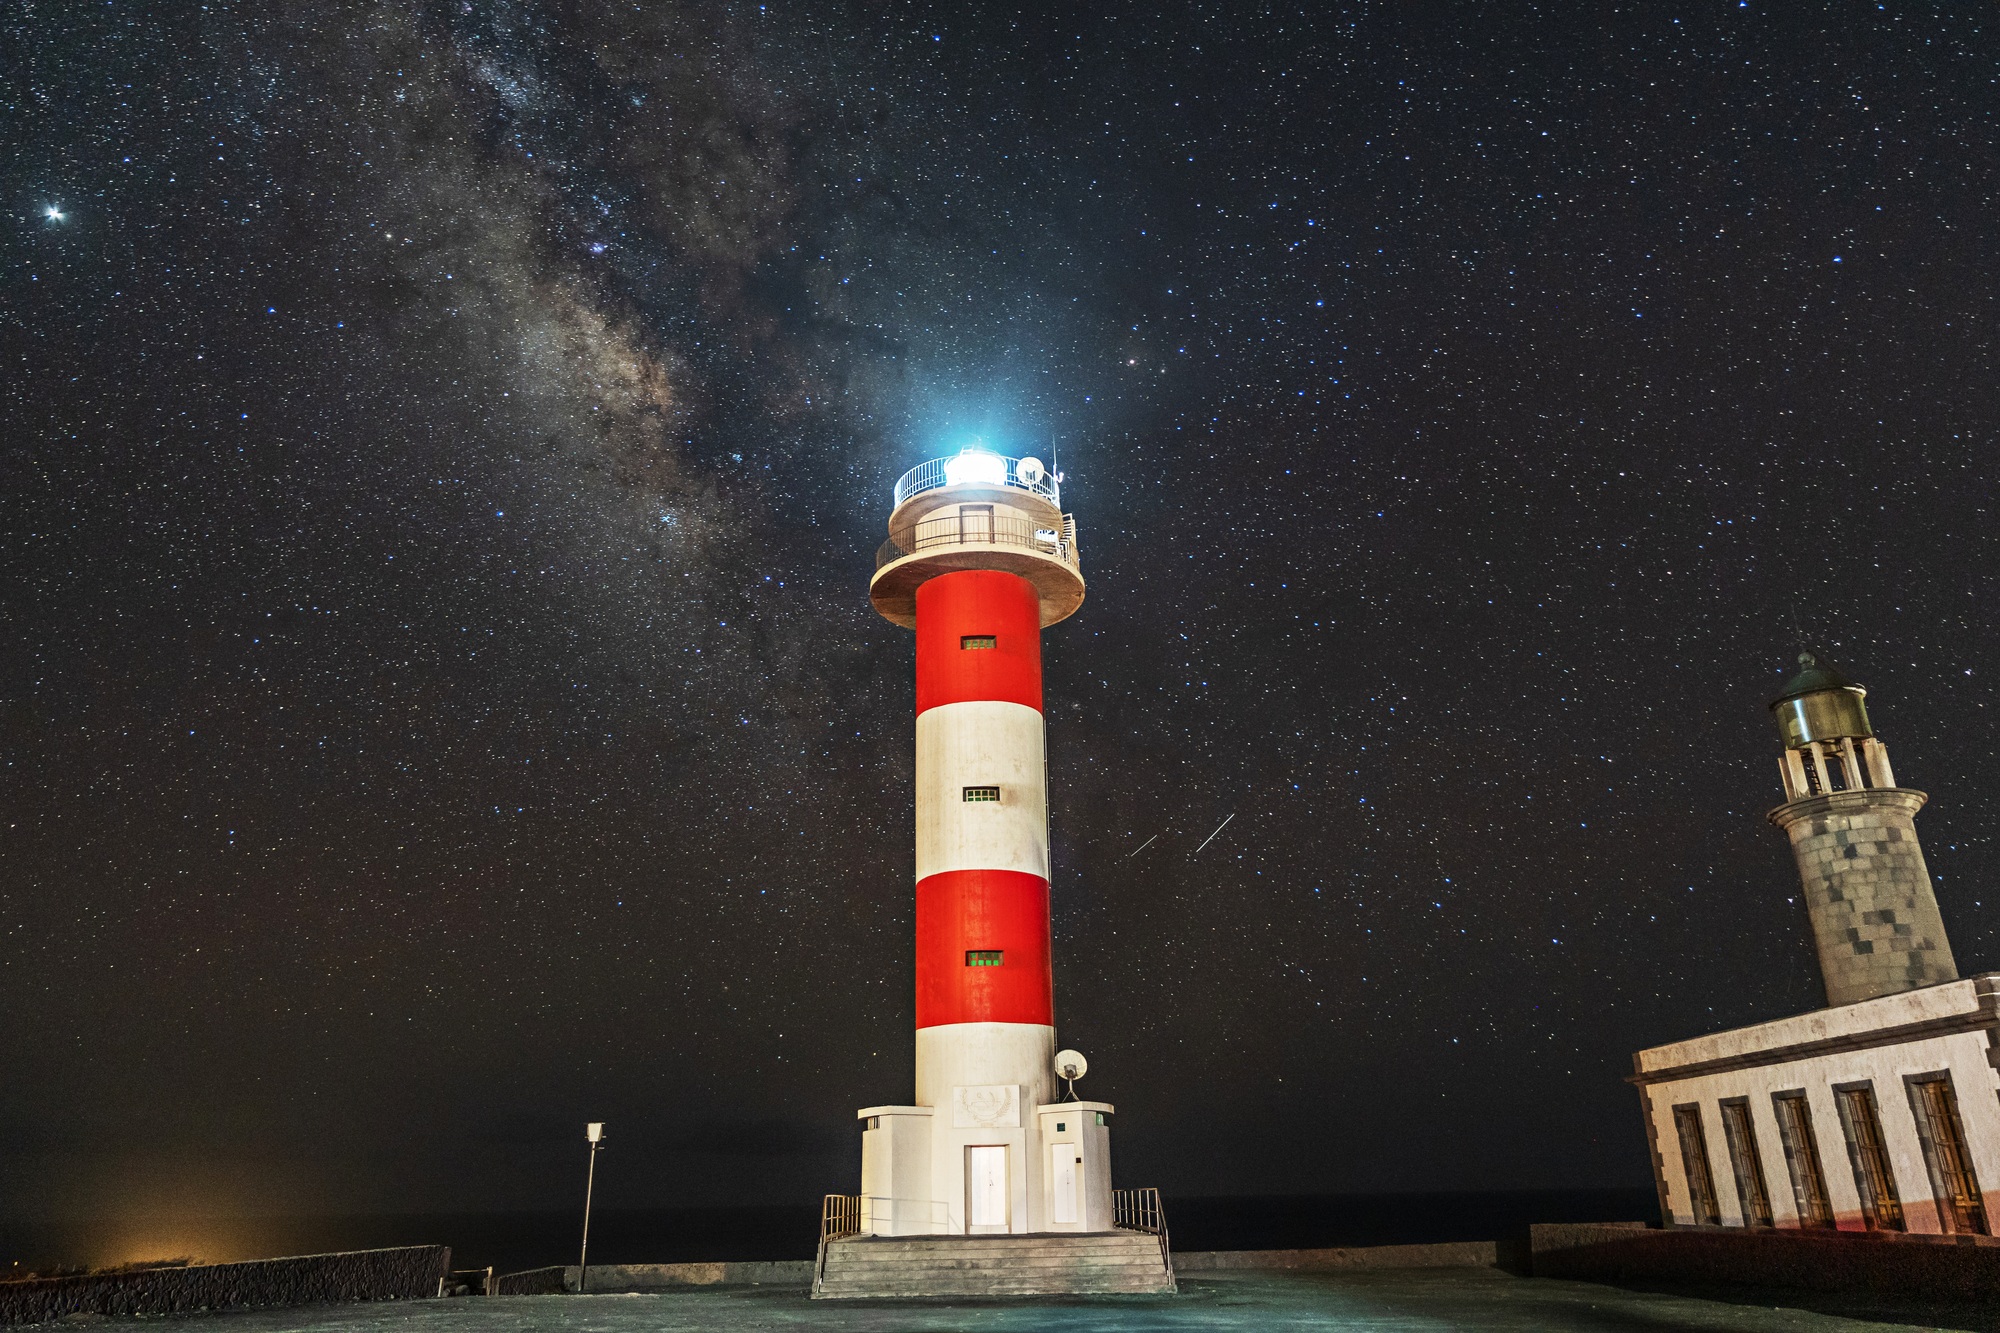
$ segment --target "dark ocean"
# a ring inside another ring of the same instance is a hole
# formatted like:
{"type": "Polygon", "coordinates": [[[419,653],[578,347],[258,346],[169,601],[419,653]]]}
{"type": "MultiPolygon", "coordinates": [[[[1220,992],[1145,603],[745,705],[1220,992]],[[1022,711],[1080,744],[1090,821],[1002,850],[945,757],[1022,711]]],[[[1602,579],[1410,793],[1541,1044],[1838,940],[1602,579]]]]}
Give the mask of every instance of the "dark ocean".
{"type": "MultiPolygon", "coordinates": [[[[449,1244],[454,1267],[510,1270],[577,1261],[580,1214],[570,1211],[501,1214],[411,1214],[311,1217],[216,1218],[117,1224],[0,1224],[0,1270],[180,1257],[216,1261],[412,1244],[449,1244]]],[[[1315,1247],[1512,1238],[1533,1222],[1657,1220],[1657,1202],[1650,1188],[1519,1192],[1167,1198],[1166,1208],[1173,1245],[1179,1251],[1315,1247]]],[[[748,1208],[600,1210],[592,1218],[590,1257],[593,1263],[795,1259],[812,1257],[817,1240],[818,1207],[803,1205],[748,1208]]]]}

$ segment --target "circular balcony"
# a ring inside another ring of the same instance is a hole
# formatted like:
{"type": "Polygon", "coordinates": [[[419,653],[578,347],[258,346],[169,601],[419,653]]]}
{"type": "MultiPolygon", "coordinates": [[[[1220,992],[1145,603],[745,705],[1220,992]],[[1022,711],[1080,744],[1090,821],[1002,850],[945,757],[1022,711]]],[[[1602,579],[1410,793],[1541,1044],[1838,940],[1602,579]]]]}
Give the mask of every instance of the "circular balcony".
{"type": "Polygon", "coordinates": [[[1018,574],[1035,587],[1041,604],[1041,623],[1045,627],[1073,615],[1083,602],[1085,587],[1078,561],[1074,520],[1064,516],[1054,524],[987,513],[953,513],[916,521],[878,548],[870,588],[871,602],[882,616],[906,628],[914,628],[916,590],[924,581],[943,574],[968,570],[996,570],[1018,574]]]}
{"type": "MultiPolygon", "coordinates": [[[[987,516],[978,519],[950,516],[915,523],[905,543],[892,538],[877,548],[875,566],[877,571],[906,556],[949,547],[1017,547],[1056,559],[1074,568],[1076,563],[1071,546],[1062,529],[1040,526],[1028,521],[987,516]]],[[[1073,529],[1073,523],[1065,520],[1065,527],[1073,529]]]]}

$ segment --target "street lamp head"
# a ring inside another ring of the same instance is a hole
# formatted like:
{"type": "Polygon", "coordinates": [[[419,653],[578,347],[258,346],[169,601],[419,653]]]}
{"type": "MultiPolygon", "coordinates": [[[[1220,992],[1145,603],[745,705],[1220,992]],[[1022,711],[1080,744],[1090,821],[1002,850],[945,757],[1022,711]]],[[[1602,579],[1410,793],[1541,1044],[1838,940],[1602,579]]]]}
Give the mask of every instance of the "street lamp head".
{"type": "Polygon", "coordinates": [[[586,1125],[586,1138],[589,1143],[594,1144],[601,1142],[604,1136],[603,1132],[605,1127],[604,1122],[593,1122],[586,1125]]]}

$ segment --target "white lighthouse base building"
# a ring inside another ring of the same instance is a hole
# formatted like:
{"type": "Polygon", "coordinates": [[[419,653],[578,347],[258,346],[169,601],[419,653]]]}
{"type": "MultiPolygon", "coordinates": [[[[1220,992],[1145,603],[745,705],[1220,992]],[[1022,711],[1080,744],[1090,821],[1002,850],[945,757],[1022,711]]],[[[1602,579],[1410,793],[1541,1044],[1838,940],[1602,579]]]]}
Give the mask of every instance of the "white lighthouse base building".
{"type": "Polygon", "coordinates": [[[934,1105],[883,1105],[863,1109],[861,1194],[828,1197],[813,1292],[817,1298],[1173,1293],[1176,1289],[1169,1244],[1156,1190],[1113,1190],[1108,1137],[1113,1105],[1094,1101],[1042,1102],[1033,1083],[954,1084],[940,1088],[934,1105]]]}
{"type": "Polygon", "coordinates": [[[1081,1101],[1040,1105],[1024,1104],[1020,1085],[960,1085],[944,1106],[878,1106],[864,1109],[860,1218],[862,1233],[880,1236],[910,1236],[1104,1232],[1114,1228],[1108,1123],[1114,1109],[1109,1103],[1081,1101]]]}

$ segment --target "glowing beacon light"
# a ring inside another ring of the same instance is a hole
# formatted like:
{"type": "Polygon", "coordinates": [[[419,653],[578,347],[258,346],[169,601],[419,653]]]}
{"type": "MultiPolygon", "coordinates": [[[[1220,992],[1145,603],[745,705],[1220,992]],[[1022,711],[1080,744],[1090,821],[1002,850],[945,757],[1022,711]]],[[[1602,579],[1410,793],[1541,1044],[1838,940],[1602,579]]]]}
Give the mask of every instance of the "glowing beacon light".
{"type": "Polygon", "coordinates": [[[1008,460],[1000,455],[976,448],[968,448],[945,463],[946,485],[973,483],[997,485],[1005,484],[1009,472],[1008,460]]]}

